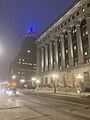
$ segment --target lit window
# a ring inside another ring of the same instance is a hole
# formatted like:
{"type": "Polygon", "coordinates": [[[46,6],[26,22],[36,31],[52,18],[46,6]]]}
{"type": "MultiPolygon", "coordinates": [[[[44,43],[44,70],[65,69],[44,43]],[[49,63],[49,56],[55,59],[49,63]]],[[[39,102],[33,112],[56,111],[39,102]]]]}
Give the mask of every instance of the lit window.
{"type": "Polygon", "coordinates": [[[60,68],[61,70],[61,65],[60,68]]]}
{"type": "Polygon", "coordinates": [[[26,51],[29,53],[32,51],[28,50],[26,51]]]}
{"type": "Polygon", "coordinates": [[[21,59],[18,60],[21,61],[21,59]]]}
{"type": "Polygon", "coordinates": [[[66,53],[68,53],[68,50],[66,50],[66,53]]]}
{"type": "Polygon", "coordinates": [[[18,63],[21,64],[21,62],[18,63]]]}
{"type": "Polygon", "coordinates": [[[88,31],[86,31],[86,35],[88,35],[88,31]]]}
{"type": "Polygon", "coordinates": [[[28,64],[26,63],[22,62],[24,63],[21,64],[28,64]]]}
{"type": "Polygon", "coordinates": [[[65,38],[67,38],[67,35],[65,35],[65,38]]]}
{"type": "Polygon", "coordinates": [[[77,31],[75,28],[75,33],[77,31]]]}
{"type": "Polygon", "coordinates": [[[33,65],[36,66],[36,64],[33,65]]]}
{"type": "Polygon", "coordinates": [[[84,12],[85,10],[83,7],[82,11],[84,12]]]}
{"type": "Polygon", "coordinates": [[[87,55],[87,52],[85,52],[85,55],[87,55]]]}
{"type": "Polygon", "coordinates": [[[74,46],[74,50],[76,50],[76,46],[74,46]]]}
{"type": "Polygon", "coordinates": [[[67,65],[67,68],[69,68],[69,65],[67,65]]]}
{"type": "Polygon", "coordinates": [[[61,41],[59,38],[59,43],[61,41]]]}
{"type": "Polygon", "coordinates": [[[73,34],[75,32],[73,29],[73,34]]]}
{"type": "Polygon", "coordinates": [[[59,56],[61,56],[61,53],[59,53],[59,56]]]}
{"type": "Polygon", "coordinates": [[[55,66],[55,61],[54,64],[55,66]]]}
{"type": "Polygon", "coordinates": [[[17,73],[20,74],[20,72],[17,73]]]}
{"type": "Polygon", "coordinates": [[[24,62],[24,59],[23,60],[24,62]]]}

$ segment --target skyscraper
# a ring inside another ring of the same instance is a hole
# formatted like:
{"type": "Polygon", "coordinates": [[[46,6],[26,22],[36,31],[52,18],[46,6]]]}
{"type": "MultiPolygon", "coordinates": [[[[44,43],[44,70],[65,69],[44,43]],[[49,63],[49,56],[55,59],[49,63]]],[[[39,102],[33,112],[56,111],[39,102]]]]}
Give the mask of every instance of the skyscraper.
{"type": "Polygon", "coordinates": [[[24,39],[22,44],[21,49],[17,56],[16,56],[14,60],[10,66],[9,77],[12,81],[13,78],[12,77],[14,74],[16,77],[15,79],[17,86],[20,85],[20,81],[23,79],[27,84],[28,80],[30,82],[32,75],[34,75],[36,72],[36,46],[34,42],[35,42],[36,38],[36,36],[30,32],[29,32],[24,39]]]}

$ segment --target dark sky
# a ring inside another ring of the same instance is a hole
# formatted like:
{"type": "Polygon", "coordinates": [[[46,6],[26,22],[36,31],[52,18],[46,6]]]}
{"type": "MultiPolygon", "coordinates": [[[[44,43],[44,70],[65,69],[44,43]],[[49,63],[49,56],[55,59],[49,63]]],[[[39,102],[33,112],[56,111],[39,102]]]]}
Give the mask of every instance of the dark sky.
{"type": "Polygon", "coordinates": [[[12,61],[19,51],[23,40],[27,32],[30,27],[30,26],[34,26],[34,27],[36,30],[37,35],[44,31],[48,26],[50,24],[63,12],[64,12],[66,8],[67,8],[72,4],[74,0],[0,0],[0,49],[2,48],[2,52],[0,51],[0,80],[1,78],[5,78],[5,76],[7,76],[8,71],[10,62],[12,61]]]}

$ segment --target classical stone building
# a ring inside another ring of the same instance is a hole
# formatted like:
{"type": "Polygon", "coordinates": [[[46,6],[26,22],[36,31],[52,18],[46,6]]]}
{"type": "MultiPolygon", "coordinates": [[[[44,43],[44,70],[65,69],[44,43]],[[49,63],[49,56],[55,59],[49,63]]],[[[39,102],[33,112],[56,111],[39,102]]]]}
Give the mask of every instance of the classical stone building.
{"type": "Polygon", "coordinates": [[[65,87],[66,86],[74,87],[80,83],[78,82],[84,83],[85,87],[90,87],[90,0],[77,0],[79,1],[75,1],[71,7],[65,11],[65,13],[58,18],[52,25],[48,27],[48,29],[39,36],[36,42],[37,46],[37,64],[36,73],[37,79],[39,79],[42,85],[51,85],[54,80],[58,87],[59,86],[65,87]]]}

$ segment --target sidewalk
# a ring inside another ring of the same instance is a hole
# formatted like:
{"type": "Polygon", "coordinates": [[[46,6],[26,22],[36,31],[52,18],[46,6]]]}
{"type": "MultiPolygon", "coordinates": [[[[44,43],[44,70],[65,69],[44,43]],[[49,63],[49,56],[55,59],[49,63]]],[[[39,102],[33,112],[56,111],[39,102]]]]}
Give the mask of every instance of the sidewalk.
{"type": "Polygon", "coordinates": [[[68,91],[70,92],[66,91],[61,91],[57,90],[55,94],[54,91],[54,89],[52,88],[43,88],[45,89],[41,88],[42,89],[38,88],[40,89],[35,89],[33,92],[33,89],[28,89],[18,90],[25,93],[31,93],[29,92],[34,93],[42,93],[51,94],[59,96],[67,96],[80,97],[86,97],[90,98],[90,92],[77,93],[74,91],[75,92],[68,91]]]}

